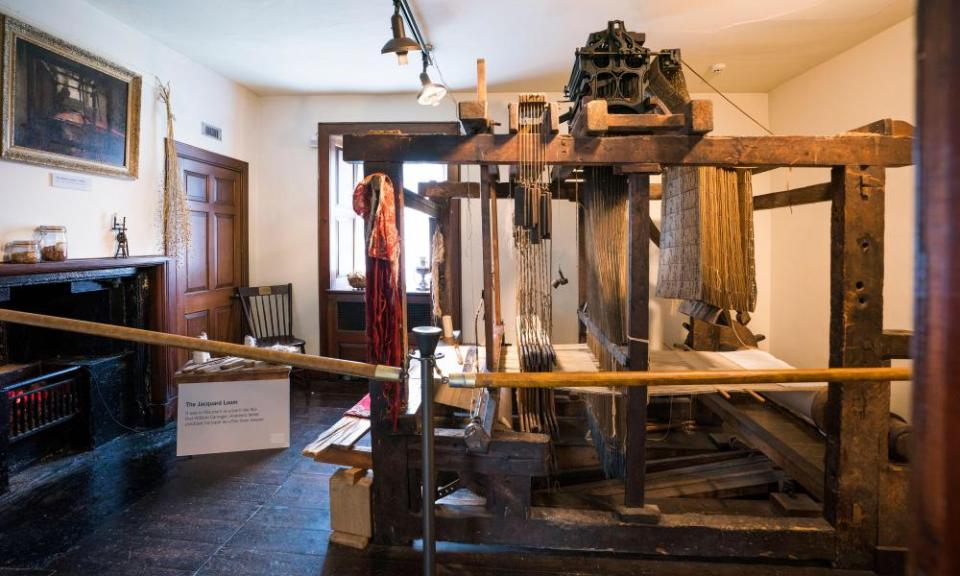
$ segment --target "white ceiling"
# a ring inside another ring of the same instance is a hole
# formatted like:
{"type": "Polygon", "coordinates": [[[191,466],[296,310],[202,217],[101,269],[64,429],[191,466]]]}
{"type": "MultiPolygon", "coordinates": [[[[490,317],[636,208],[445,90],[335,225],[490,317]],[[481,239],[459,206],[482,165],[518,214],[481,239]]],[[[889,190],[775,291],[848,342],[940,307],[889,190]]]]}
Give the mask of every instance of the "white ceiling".
{"type": "MultiPolygon", "coordinates": [[[[471,89],[475,83],[475,58],[486,57],[490,91],[560,91],[568,78],[575,48],[582,45],[590,32],[604,29],[608,19],[624,19],[629,30],[647,32],[647,46],[653,49],[681,47],[684,59],[723,90],[734,92],[768,91],[782,82],[910,16],[915,11],[913,0],[411,0],[427,39],[434,44],[436,57],[447,83],[455,90],[471,89]],[[707,75],[711,64],[725,62],[726,70],[718,76],[707,75]]],[[[380,48],[390,35],[392,0],[87,0],[98,7],[182,53],[261,94],[318,93],[407,92],[418,90],[419,57],[411,56],[410,65],[399,68],[393,55],[380,55],[380,48]]],[[[698,87],[688,73],[692,88],[698,87]]]]}

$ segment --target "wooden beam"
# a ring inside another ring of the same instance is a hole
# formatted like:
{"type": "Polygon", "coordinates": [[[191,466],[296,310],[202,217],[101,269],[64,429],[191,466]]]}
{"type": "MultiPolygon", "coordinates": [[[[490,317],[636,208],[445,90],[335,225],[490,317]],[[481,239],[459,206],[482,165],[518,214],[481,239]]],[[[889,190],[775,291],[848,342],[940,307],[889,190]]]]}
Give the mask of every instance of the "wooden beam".
{"type": "Polygon", "coordinates": [[[645,173],[650,174],[660,174],[662,171],[662,165],[655,163],[635,163],[620,165],[614,167],[614,173],[618,174],[645,173]]]}
{"type": "Polygon", "coordinates": [[[488,118],[487,92],[485,59],[478,58],[476,63],[477,67],[477,100],[458,101],[458,117],[466,134],[491,133],[494,122],[488,118]]]}
{"type": "Polygon", "coordinates": [[[440,216],[440,208],[435,202],[428,198],[412,191],[404,187],[403,192],[405,206],[421,212],[437,220],[440,216]]]}
{"type": "Polygon", "coordinates": [[[314,455],[314,459],[318,462],[340,466],[344,466],[363,469],[373,469],[373,464],[372,452],[369,447],[362,446],[344,447],[335,445],[331,445],[314,455]]]}
{"type": "Polygon", "coordinates": [[[559,133],[559,110],[556,102],[548,102],[546,112],[545,123],[544,127],[546,133],[555,135],[559,133]]]}
{"type": "MultiPolygon", "coordinates": [[[[484,544],[497,544],[544,549],[615,551],[658,556],[769,559],[830,561],[833,553],[834,531],[822,518],[791,518],[698,514],[663,514],[660,524],[624,523],[608,511],[537,507],[531,508],[527,517],[494,517],[482,506],[442,506],[437,509],[438,532],[448,541],[484,544]]],[[[412,518],[407,529],[410,536],[418,538],[418,523],[412,518]]]]}
{"type": "MultiPolygon", "coordinates": [[[[501,289],[500,272],[499,249],[499,217],[497,200],[499,195],[491,192],[490,197],[490,209],[491,217],[490,236],[492,263],[492,271],[494,291],[494,312],[495,326],[503,326],[501,302],[501,289]]],[[[499,179],[499,169],[495,166],[489,166],[490,183],[496,184],[499,179]]],[[[502,331],[501,338],[494,344],[499,347],[502,340],[502,331]]]]}
{"type": "Polygon", "coordinates": [[[578,136],[597,136],[605,134],[625,133],[629,134],[650,133],[661,131],[677,131],[683,129],[685,125],[685,118],[683,114],[612,114],[608,112],[607,100],[596,99],[588,102],[581,108],[577,118],[575,118],[571,128],[571,134],[578,136]]]}
{"type": "Polygon", "coordinates": [[[650,114],[618,114],[609,112],[607,101],[602,99],[596,99],[588,102],[581,108],[571,127],[570,133],[576,136],[593,136],[623,134],[647,134],[667,132],[685,132],[691,134],[704,134],[713,130],[713,111],[712,102],[708,100],[694,100],[689,102],[682,113],[650,114]]]}
{"type": "MultiPolygon", "coordinates": [[[[453,182],[447,181],[441,182],[431,181],[419,184],[419,195],[429,199],[458,198],[478,198],[480,188],[477,182],[453,182]]],[[[555,200],[575,200],[578,196],[577,183],[562,181],[553,181],[549,184],[555,200]]],[[[497,198],[511,198],[513,192],[511,182],[496,182],[497,198]]],[[[651,193],[650,200],[660,200],[662,196],[662,189],[660,183],[651,183],[650,187],[651,193]]]]}
{"type": "Polygon", "coordinates": [[[496,332],[497,322],[497,303],[496,291],[500,288],[494,283],[498,273],[499,264],[495,260],[492,237],[494,226],[492,220],[497,217],[492,214],[492,205],[491,196],[496,195],[496,183],[492,170],[496,170],[496,166],[481,165],[480,200],[482,256],[483,272],[484,340],[486,351],[486,370],[495,371],[499,365],[500,341],[496,332]]]}
{"type": "MultiPolygon", "coordinates": [[[[405,448],[406,440],[401,436],[394,434],[395,422],[391,415],[387,397],[387,383],[374,379],[369,380],[372,460],[373,480],[372,486],[373,540],[379,544],[400,545],[410,542],[398,530],[395,518],[404,513],[411,513],[415,505],[411,480],[407,473],[407,456],[405,448]]],[[[403,163],[370,163],[364,164],[364,174],[381,172],[390,177],[394,185],[398,234],[401,242],[399,270],[404,270],[403,226],[403,163]]],[[[407,351],[406,298],[402,298],[402,351],[407,351]]],[[[406,295],[404,281],[405,275],[401,273],[399,277],[399,289],[401,294],[406,295]]],[[[400,393],[405,399],[409,391],[405,382],[400,393]]],[[[367,259],[367,277],[371,279],[370,259],[367,259]]]]}
{"type": "Polygon", "coordinates": [[[419,183],[419,194],[427,198],[438,199],[461,198],[478,198],[480,194],[480,183],[470,182],[432,181],[419,183]]]}
{"type": "Polygon", "coordinates": [[[960,233],[960,195],[957,191],[960,180],[960,129],[957,103],[960,99],[960,36],[956,24],[960,17],[960,5],[952,0],[925,0],[918,3],[916,104],[919,137],[914,305],[917,336],[915,343],[917,373],[913,389],[914,454],[912,459],[910,566],[912,574],[955,574],[960,572],[960,530],[956,529],[957,512],[960,508],[960,464],[954,444],[960,436],[960,396],[957,392],[957,376],[960,372],[960,355],[957,351],[960,334],[960,254],[956,241],[960,233]]]}
{"type": "Polygon", "coordinates": [[[625,368],[629,366],[629,359],[625,350],[625,347],[611,342],[607,336],[596,325],[593,321],[582,309],[578,309],[577,313],[579,319],[587,333],[591,334],[619,365],[625,368]]]}
{"type": "Polygon", "coordinates": [[[737,406],[716,394],[705,394],[698,397],[698,401],[722,419],[743,441],[762,452],[771,460],[781,467],[795,480],[817,498],[822,500],[824,491],[823,442],[818,432],[808,425],[777,410],[766,410],[762,420],[747,412],[739,410],[737,406]]]}
{"type": "Polygon", "coordinates": [[[461,235],[460,200],[444,198],[435,201],[440,208],[440,216],[437,222],[443,236],[444,250],[444,259],[440,269],[440,277],[432,280],[440,283],[440,305],[442,313],[451,316],[455,326],[461,326],[460,293],[458,279],[461,275],[460,266],[461,261],[460,257],[461,235]]]}
{"type": "Polygon", "coordinates": [[[487,85],[485,59],[483,58],[478,58],[476,62],[477,76],[477,100],[484,103],[487,103],[487,85]]]}
{"type": "Polygon", "coordinates": [[[691,134],[705,134],[711,132],[714,126],[713,119],[713,102],[710,100],[695,100],[690,101],[685,108],[684,113],[686,120],[686,131],[691,134]]]}
{"type": "MultiPolygon", "coordinates": [[[[555,136],[546,143],[544,161],[548,164],[585,165],[609,165],[651,162],[672,165],[758,166],[829,167],[836,165],[904,166],[911,164],[913,139],[909,137],[866,134],[845,134],[836,136],[753,136],[735,137],[671,135],[655,135],[578,138],[564,135],[555,136]]],[[[350,162],[369,161],[419,162],[457,164],[518,164],[520,155],[518,136],[483,134],[471,136],[431,135],[348,135],[344,136],[344,158],[350,162]]]]}
{"type": "MultiPolygon", "coordinates": [[[[432,181],[419,184],[420,195],[430,199],[453,198],[478,198],[480,189],[479,184],[475,182],[440,182],[432,181]]],[[[549,184],[555,200],[576,200],[578,192],[576,183],[561,181],[554,181],[549,184]]],[[[514,191],[515,185],[508,182],[495,182],[496,194],[499,199],[511,198],[514,191]]]]}
{"type": "Polygon", "coordinates": [[[913,332],[908,330],[884,330],[881,337],[882,357],[887,360],[894,359],[911,359],[911,354],[912,340],[913,332]]]}
{"type": "Polygon", "coordinates": [[[914,134],[914,128],[909,122],[887,118],[878,120],[852,130],[850,132],[879,134],[891,136],[901,136],[912,137],[914,134]]]}
{"type": "MultiPolygon", "coordinates": [[[[550,461],[551,443],[549,435],[508,430],[495,430],[486,452],[474,452],[467,446],[464,429],[437,428],[435,432],[435,462],[438,471],[452,471],[488,474],[525,475],[528,481],[532,477],[542,477],[550,474],[550,461]]],[[[408,444],[409,465],[413,468],[419,467],[422,456],[422,446],[416,442],[412,442],[408,444]]]]}
{"type": "MultiPolygon", "coordinates": [[[[649,175],[633,174],[628,177],[628,208],[627,213],[629,237],[627,260],[627,276],[628,312],[627,325],[629,369],[633,371],[648,371],[649,305],[649,258],[650,188],[649,175]]],[[[630,387],[627,393],[626,468],[624,505],[629,508],[644,507],[646,447],[647,387],[630,387]]]]}
{"type": "MultiPolygon", "coordinates": [[[[884,172],[882,168],[839,166],[832,169],[831,268],[830,367],[878,367],[883,365],[882,348],[884,255],[884,172]]],[[[872,383],[849,381],[830,383],[826,411],[827,448],[824,505],[825,516],[837,529],[837,565],[850,568],[869,568],[873,566],[878,531],[880,472],[888,463],[888,425],[890,405],[890,382],[872,383]]]]}
{"type": "Polygon", "coordinates": [[[821,183],[808,186],[776,192],[753,196],[753,207],[755,211],[830,201],[832,200],[831,183],[821,183]]]}

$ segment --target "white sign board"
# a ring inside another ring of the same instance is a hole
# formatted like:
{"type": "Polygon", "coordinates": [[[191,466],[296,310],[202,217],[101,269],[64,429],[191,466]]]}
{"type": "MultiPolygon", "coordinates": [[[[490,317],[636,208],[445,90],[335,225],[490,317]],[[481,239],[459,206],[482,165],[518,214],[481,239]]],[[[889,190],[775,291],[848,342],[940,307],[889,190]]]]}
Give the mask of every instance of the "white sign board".
{"type": "Polygon", "coordinates": [[[241,380],[214,382],[183,382],[179,383],[177,426],[177,455],[181,456],[289,447],[290,411],[289,378],[261,380],[241,380]]]}
{"type": "Polygon", "coordinates": [[[51,186],[59,188],[87,191],[92,190],[92,180],[89,176],[76,174],[53,172],[51,175],[51,186]]]}

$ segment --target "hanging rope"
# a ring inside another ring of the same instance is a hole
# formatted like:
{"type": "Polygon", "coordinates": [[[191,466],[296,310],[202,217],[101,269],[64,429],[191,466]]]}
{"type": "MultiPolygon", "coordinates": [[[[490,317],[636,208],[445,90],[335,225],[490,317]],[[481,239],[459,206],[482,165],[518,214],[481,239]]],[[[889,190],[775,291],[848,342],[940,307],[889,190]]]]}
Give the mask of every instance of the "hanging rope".
{"type": "MultiPolygon", "coordinates": [[[[520,96],[518,107],[518,136],[519,148],[518,185],[514,198],[514,223],[513,234],[517,271],[516,312],[516,328],[521,370],[527,372],[541,372],[552,371],[556,364],[556,355],[551,341],[552,323],[551,267],[552,257],[552,197],[545,160],[546,150],[543,128],[547,111],[546,97],[539,94],[525,94],[520,96]]],[[[555,395],[552,390],[516,390],[516,402],[521,431],[550,433],[556,437],[559,432],[554,406],[555,395]]]]}

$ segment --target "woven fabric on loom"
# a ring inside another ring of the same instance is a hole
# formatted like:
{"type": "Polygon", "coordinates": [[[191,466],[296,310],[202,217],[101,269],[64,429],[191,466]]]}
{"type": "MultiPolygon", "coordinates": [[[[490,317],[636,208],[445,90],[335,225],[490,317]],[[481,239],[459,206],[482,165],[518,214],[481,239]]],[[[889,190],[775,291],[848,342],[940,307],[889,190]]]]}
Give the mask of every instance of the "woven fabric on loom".
{"type": "Polygon", "coordinates": [[[711,167],[666,167],[663,173],[663,191],[659,270],[656,294],[660,297],[702,301],[722,309],[753,312],[756,302],[756,285],[754,264],[752,187],[750,171],[711,167]]]}

